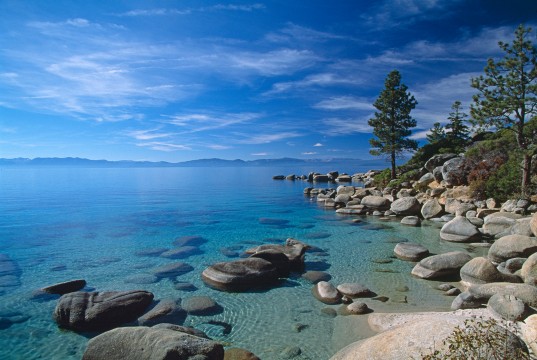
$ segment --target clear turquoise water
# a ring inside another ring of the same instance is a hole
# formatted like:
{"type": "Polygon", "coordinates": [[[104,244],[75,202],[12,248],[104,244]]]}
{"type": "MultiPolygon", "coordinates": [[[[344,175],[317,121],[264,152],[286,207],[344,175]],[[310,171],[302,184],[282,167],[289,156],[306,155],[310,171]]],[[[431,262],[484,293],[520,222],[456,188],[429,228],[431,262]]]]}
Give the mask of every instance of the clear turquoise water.
{"type": "Polygon", "coordinates": [[[0,254],[7,254],[21,269],[20,286],[0,288],[0,317],[15,314],[29,316],[28,320],[0,329],[0,359],[80,359],[88,339],[75,333],[58,329],[51,317],[56,301],[41,302],[30,299],[35,290],[54,283],[79,278],[86,279],[88,286],[99,291],[112,290],[145,289],[154,293],[156,299],[183,298],[199,295],[210,295],[224,308],[223,313],[210,317],[188,316],[184,324],[196,327],[228,345],[247,348],[263,359],[280,359],[282,351],[288,346],[299,346],[303,353],[295,359],[327,359],[338,350],[342,342],[333,340],[334,319],[322,315],[320,310],[327,306],[313,299],[310,284],[296,276],[276,288],[264,292],[226,293],[206,288],[199,275],[208,264],[228,259],[219,250],[224,247],[235,246],[245,250],[255,242],[282,242],[290,236],[327,250],[328,257],[306,257],[308,268],[325,270],[332,275],[334,284],[357,281],[363,283],[379,294],[394,298],[401,295],[407,296],[408,303],[366,301],[373,310],[392,311],[413,311],[427,308],[447,309],[451,301],[432,288],[435,283],[410,278],[409,274],[413,264],[397,260],[387,264],[378,264],[370,260],[390,258],[397,239],[403,238],[425,244],[434,252],[448,251],[459,246],[439,241],[437,227],[426,225],[419,228],[402,227],[396,222],[386,223],[374,218],[364,218],[365,222],[385,226],[378,231],[355,225],[332,210],[324,210],[301,193],[308,184],[301,181],[272,181],[272,174],[307,173],[310,169],[234,168],[140,168],[136,169],[2,168],[0,174],[0,254]],[[168,278],[152,284],[136,285],[124,281],[131,276],[148,273],[152,268],[174,261],[185,261],[196,269],[177,280],[192,282],[199,290],[189,292],[177,290],[168,278]],[[209,241],[201,247],[203,253],[180,260],[135,256],[135,250],[156,247],[171,248],[174,238],[199,234],[209,241]],[[287,226],[264,226],[258,221],[261,217],[288,220],[287,226]],[[232,332],[224,335],[221,327],[206,324],[210,318],[232,324],[232,332]],[[394,289],[402,284],[411,290],[403,294],[394,289]],[[307,325],[301,332],[296,331],[296,323],[307,325]]]}

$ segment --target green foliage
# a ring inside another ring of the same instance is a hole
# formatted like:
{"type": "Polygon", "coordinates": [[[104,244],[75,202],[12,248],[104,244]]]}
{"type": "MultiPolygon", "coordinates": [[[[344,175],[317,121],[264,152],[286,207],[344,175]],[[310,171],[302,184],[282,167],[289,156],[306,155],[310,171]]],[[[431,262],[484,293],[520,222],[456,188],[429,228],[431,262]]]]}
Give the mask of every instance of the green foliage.
{"type": "Polygon", "coordinates": [[[446,136],[445,130],[439,122],[437,122],[433,124],[433,128],[430,129],[430,134],[429,132],[426,136],[427,141],[431,144],[444,140],[446,136]]]}
{"type": "Polygon", "coordinates": [[[494,318],[483,319],[471,318],[465,321],[464,326],[460,326],[456,327],[450,336],[443,341],[445,351],[433,350],[431,354],[422,355],[422,360],[457,360],[461,359],[476,360],[505,360],[509,359],[518,360],[529,360],[530,357],[520,339],[516,339],[516,330],[505,321],[502,328],[494,318]],[[518,342],[520,347],[512,348],[510,345],[514,342],[518,342]]]}
{"type": "Polygon", "coordinates": [[[522,157],[520,151],[514,151],[516,141],[512,133],[504,130],[497,133],[494,139],[481,141],[470,147],[466,153],[466,166],[469,170],[468,181],[469,185],[472,190],[475,197],[482,199],[493,197],[501,201],[505,201],[520,191],[521,168],[520,164],[522,157]]]}
{"type": "Polygon", "coordinates": [[[499,46],[505,54],[503,58],[497,61],[489,58],[484,71],[486,76],[480,76],[472,79],[472,86],[480,92],[473,97],[475,103],[470,107],[474,125],[486,128],[493,127],[500,129],[509,129],[515,133],[517,147],[523,151],[524,166],[523,164],[522,189],[526,190],[530,184],[531,164],[531,155],[537,145],[537,137],[528,133],[526,126],[531,119],[537,116],[537,50],[529,39],[531,29],[520,25],[515,32],[515,38],[511,44],[499,41],[499,46]]]}
{"type": "Polygon", "coordinates": [[[467,125],[465,125],[466,119],[468,115],[462,111],[461,101],[455,101],[451,108],[452,110],[448,117],[449,122],[446,126],[446,129],[452,130],[446,133],[446,138],[448,145],[450,151],[456,153],[462,152],[468,143],[469,137],[469,129],[467,125]]]}
{"type": "Polygon", "coordinates": [[[371,154],[377,156],[387,155],[391,162],[391,179],[396,178],[395,167],[395,162],[396,158],[406,151],[417,149],[417,141],[408,138],[411,134],[411,128],[416,127],[416,120],[410,116],[411,110],[415,108],[417,102],[413,96],[407,91],[407,86],[401,83],[401,74],[396,70],[389,73],[385,81],[385,89],[382,90],[374,105],[377,110],[374,117],[367,122],[373,129],[373,133],[376,138],[369,139],[372,147],[371,154]]]}
{"type": "Polygon", "coordinates": [[[377,174],[373,177],[373,185],[380,188],[383,188],[387,186],[391,179],[391,171],[390,169],[386,169],[381,172],[377,174]]]}

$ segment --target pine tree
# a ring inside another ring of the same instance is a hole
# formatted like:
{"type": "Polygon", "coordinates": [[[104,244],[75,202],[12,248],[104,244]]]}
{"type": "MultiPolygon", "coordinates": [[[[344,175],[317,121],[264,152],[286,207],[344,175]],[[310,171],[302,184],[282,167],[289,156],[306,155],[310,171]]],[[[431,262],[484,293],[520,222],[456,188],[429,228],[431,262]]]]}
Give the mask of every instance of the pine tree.
{"type": "Polygon", "coordinates": [[[467,144],[469,139],[469,127],[465,123],[466,119],[468,115],[462,111],[461,101],[455,101],[451,107],[452,111],[448,117],[449,123],[444,127],[452,131],[446,133],[446,138],[448,143],[450,147],[452,147],[454,152],[462,152],[467,144]]]}
{"type": "Polygon", "coordinates": [[[396,179],[396,158],[400,156],[403,152],[410,150],[416,150],[418,146],[417,141],[407,138],[411,133],[410,129],[416,126],[416,120],[409,115],[411,111],[418,104],[414,97],[407,90],[407,86],[401,83],[401,74],[396,70],[389,73],[385,81],[385,87],[381,92],[374,105],[377,110],[373,118],[367,122],[373,129],[373,133],[376,137],[369,140],[372,147],[370,153],[375,156],[380,156],[385,155],[391,161],[391,178],[396,179]]]}
{"type": "Polygon", "coordinates": [[[440,123],[438,122],[437,122],[433,124],[433,128],[429,129],[430,133],[427,133],[426,136],[427,139],[430,144],[436,143],[441,141],[445,139],[446,138],[446,134],[444,129],[440,123]]]}
{"type": "Polygon", "coordinates": [[[531,182],[532,156],[537,145],[537,139],[529,132],[528,122],[537,117],[537,50],[529,39],[531,29],[520,25],[515,32],[515,38],[511,44],[502,42],[497,43],[505,54],[503,58],[497,61],[489,59],[484,71],[486,76],[480,76],[472,79],[472,86],[480,92],[473,97],[474,102],[471,108],[471,114],[474,119],[474,124],[485,127],[494,127],[498,129],[509,129],[515,133],[517,144],[523,155],[522,181],[521,185],[522,191],[526,193],[531,182]]]}

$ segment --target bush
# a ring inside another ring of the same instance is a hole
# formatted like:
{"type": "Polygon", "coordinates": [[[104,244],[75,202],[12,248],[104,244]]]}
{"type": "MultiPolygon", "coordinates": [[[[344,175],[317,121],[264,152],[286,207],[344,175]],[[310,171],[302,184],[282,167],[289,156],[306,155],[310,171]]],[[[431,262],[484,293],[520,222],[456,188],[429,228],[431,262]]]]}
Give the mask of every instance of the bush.
{"type": "Polygon", "coordinates": [[[526,346],[516,335],[517,331],[511,326],[507,322],[503,323],[503,327],[493,318],[484,319],[470,318],[465,321],[464,326],[457,326],[450,336],[443,341],[446,351],[435,350],[430,354],[422,355],[422,360],[457,360],[461,359],[482,360],[505,360],[509,359],[523,360],[530,359],[526,346]]]}

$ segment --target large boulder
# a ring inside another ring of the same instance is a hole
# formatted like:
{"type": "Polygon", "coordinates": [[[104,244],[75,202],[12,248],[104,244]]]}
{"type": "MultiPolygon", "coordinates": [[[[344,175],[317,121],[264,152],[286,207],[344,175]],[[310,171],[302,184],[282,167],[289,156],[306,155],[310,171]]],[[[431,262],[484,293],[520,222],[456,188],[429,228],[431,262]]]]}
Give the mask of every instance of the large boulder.
{"type": "Polygon", "coordinates": [[[521,218],[521,215],[511,213],[503,212],[494,212],[484,217],[483,233],[489,236],[500,237],[511,233],[511,227],[515,224],[517,220],[521,218]]]}
{"type": "MultiPolygon", "coordinates": [[[[249,254],[253,257],[259,257],[271,262],[283,273],[289,270],[298,270],[302,269],[304,265],[305,253],[309,247],[309,246],[295,239],[289,239],[285,245],[273,244],[266,244],[245,250],[245,253],[249,254]],[[280,256],[276,255],[276,253],[281,253],[288,259],[288,263],[280,256]]],[[[286,277],[287,275],[282,276],[286,277]]]]}
{"type": "Polygon", "coordinates": [[[408,242],[402,242],[395,245],[394,252],[396,257],[402,260],[408,261],[412,261],[416,262],[420,260],[429,255],[429,250],[423,246],[419,244],[408,242]]]}
{"type": "Polygon", "coordinates": [[[442,169],[442,173],[443,181],[452,186],[465,185],[465,180],[467,176],[465,169],[465,159],[462,157],[456,157],[449,160],[444,163],[442,169]]]}
{"type": "Polygon", "coordinates": [[[41,288],[40,291],[50,294],[54,294],[63,295],[72,292],[78,291],[86,286],[86,281],[82,279],[77,279],[59,283],[45,287],[41,288]]]}
{"type": "Polygon", "coordinates": [[[150,326],[162,323],[172,323],[176,324],[183,323],[187,315],[185,311],[181,307],[178,301],[171,299],[167,299],[165,300],[159,301],[157,305],[145,314],[138,318],[138,324],[142,326],[150,326]]]}
{"type": "Polygon", "coordinates": [[[537,252],[537,238],[520,235],[507,235],[495,241],[489,249],[488,254],[489,259],[494,263],[498,264],[512,258],[523,257],[527,257],[536,252],[537,252]]]}
{"type": "Polygon", "coordinates": [[[208,285],[219,290],[230,291],[238,291],[245,290],[257,287],[265,287],[277,281],[279,277],[279,270],[270,262],[260,258],[251,257],[249,258],[236,260],[234,261],[217,263],[210,266],[203,271],[201,276],[203,281],[208,285]]]}
{"type": "Polygon", "coordinates": [[[374,296],[375,295],[370,289],[363,285],[359,283],[344,283],[337,286],[337,291],[342,294],[350,298],[357,298],[374,296]]]}
{"type": "Polygon", "coordinates": [[[437,199],[430,199],[426,201],[425,202],[421,209],[421,213],[424,219],[428,219],[440,216],[443,212],[443,209],[437,199]]]}
{"type": "Polygon", "coordinates": [[[522,281],[518,276],[511,274],[506,274],[499,271],[492,263],[489,259],[482,257],[476,257],[465,264],[460,271],[461,280],[470,284],[481,284],[493,282],[513,282],[518,283],[522,281]]]}
{"type": "Polygon", "coordinates": [[[532,219],[528,217],[526,218],[517,219],[513,225],[511,226],[510,231],[511,234],[520,235],[530,236],[530,237],[534,236],[530,226],[531,220],[532,219]]]}
{"type": "Polygon", "coordinates": [[[495,294],[512,295],[523,301],[526,305],[534,307],[537,306],[537,288],[534,286],[526,284],[501,282],[497,283],[492,283],[470,286],[467,291],[476,299],[481,299],[484,304],[495,294]]]}
{"type": "Polygon", "coordinates": [[[409,197],[403,197],[396,200],[391,204],[390,209],[393,212],[398,215],[416,215],[420,213],[421,205],[415,197],[407,196],[409,197]]]}
{"type": "Polygon", "coordinates": [[[460,251],[454,251],[447,253],[441,254],[428,257],[420,261],[412,270],[412,275],[421,278],[430,279],[454,275],[459,273],[460,269],[469,261],[473,258],[469,255],[460,251]]]}
{"type": "Polygon", "coordinates": [[[89,341],[82,360],[113,360],[134,359],[141,360],[198,359],[222,360],[224,356],[224,350],[222,345],[214,341],[181,332],[163,328],[135,327],[125,327],[112,330],[95,337],[89,341]]]}
{"type": "Polygon", "coordinates": [[[379,210],[388,210],[390,207],[390,201],[387,199],[381,196],[380,196],[369,195],[364,197],[361,201],[361,205],[363,205],[370,209],[379,210]]]}
{"type": "MultiPolygon", "coordinates": [[[[434,313],[430,316],[426,316],[393,327],[372,337],[351,344],[336,353],[330,360],[386,360],[413,359],[418,354],[424,356],[436,350],[441,354],[450,355],[454,358],[465,358],[467,354],[460,349],[450,349],[449,344],[443,342],[458,328],[464,328],[468,317],[460,316],[443,316],[434,313]]],[[[507,348],[527,353],[526,346],[516,335],[502,328],[498,325],[493,325],[487,331],[504,334],[507,348]]],[[[487,342],[483,341],[478,349],[474,350],[485,359],[490,354],[497,350],[490,347],[487,342]]]]}
{"type": "Polygon", "coordinates": [[[475,225],[471,223],[472,222],[463,216],[457,216],[442,226],[440,233],[440,236],[443,240],[455,242],[470,242],[475,240],[479,238],[481,234],[475,225]]]}
{"type": "Polygon", "coordinates": [[[315,297],[320,301],[326,304],[339,304],[341,301],[341,295],[333,285],[325,281],[320,281],[312,288],[312,292],[315,297]]]}
{"type": "Polygon", "coordinates": [[[530,223],[530,228],[533,233],[534,236],[537,237],[537,211],[532,217],[530,223]]]}
{"type": "Polygon", "coordinates": [[[521,268],[520,274],[526,284],[537,285],[537,253],[534,253],[525,260],[521,268]]]}
{"type": "Polygon", "coordinates": [[[445,162],[454,158],[458,156],[455,154],[450,154],[452,153],[448,154],[437,154],[432,157],[428,160],[426,162],[424,166],[429,172],[433,172],[434,169],[440,166],[444,165],[445,162]]]}
{"type": "Polygon", "coordinates": [[[513,321],[518,321],[523,320],[528,313],[529,309],[527,305],[524,302],[512,295],[498,294],[494,294],[489,300],[487,304],[487,308],[493,313],[498,315],[502,317],[503,319],[513,321]]]}
{"type": "Polygon", "coordinates": [[[60,298],[54,311],[54,318],[59,327],[79,331],[99,331],[106,330],[137,319],[145,310],[153,300],[153,294],[149,292],[140,290],[133,290],[131,291],[87,292],[76,292],[65,294],[60,298]]]}

